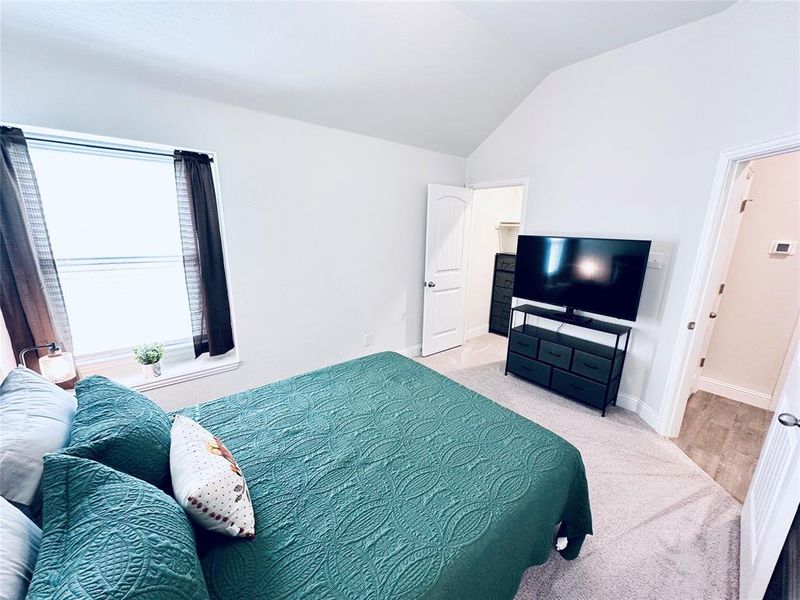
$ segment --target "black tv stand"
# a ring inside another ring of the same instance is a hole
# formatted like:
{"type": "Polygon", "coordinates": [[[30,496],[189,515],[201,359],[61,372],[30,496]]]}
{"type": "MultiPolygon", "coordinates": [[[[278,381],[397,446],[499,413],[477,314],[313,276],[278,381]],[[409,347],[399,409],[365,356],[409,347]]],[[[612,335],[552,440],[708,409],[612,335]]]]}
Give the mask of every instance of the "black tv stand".
{"type": "Polygon", "coordinates": [[[583,402],[601,410],[604,417],[609,405],[616,401],[632,327],[595,319],[573,321],[570,317],[582,319],[571,311],[563,312],[532,305],[519,305],[512,308],[509,330],[509,339],[505,374],[511,373],[555,392],[583,402]],[[591,332],[592,340],[560,332],[561,327],[555,329],[542,326],[537,319],[556,321],[591,332]],[[531,317],[535,319],[534,323],[528,322],[531,317]]]}

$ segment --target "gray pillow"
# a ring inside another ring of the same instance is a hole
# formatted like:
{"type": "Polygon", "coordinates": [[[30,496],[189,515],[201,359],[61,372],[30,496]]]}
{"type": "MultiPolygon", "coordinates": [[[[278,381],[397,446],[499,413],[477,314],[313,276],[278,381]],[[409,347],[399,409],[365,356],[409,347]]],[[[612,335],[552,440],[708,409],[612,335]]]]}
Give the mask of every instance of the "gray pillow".
{"type": "Polygon", "coordinates": [[[21,600],[25,598],[37,559],[41,537],[41,530],[29,519],[4,499],[0,497],[0,529],[4,538],[0,546],[0,600],[21,600]]]}
{"type": "Polygon", "coordinates": [[[18,505],[28,506],[36,513],[40,504],[39,491],[43,466],[43,456],[66,446],[69,441],[71,428],[76,409],[76,400],[74,396],[46,380],[36,372],[19,366],[11,371],[0,386],[0,496],[18,505]]]}

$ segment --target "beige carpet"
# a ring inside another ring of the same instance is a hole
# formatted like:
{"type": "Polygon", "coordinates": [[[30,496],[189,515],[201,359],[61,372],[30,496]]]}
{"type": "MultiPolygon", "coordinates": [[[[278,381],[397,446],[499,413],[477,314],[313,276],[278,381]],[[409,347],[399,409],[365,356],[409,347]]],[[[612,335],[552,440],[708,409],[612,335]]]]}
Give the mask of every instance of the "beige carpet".
{"type": "Polygon", "coordinates": [[[636,414],[612,406],[604,419],[599,412],[503,373],[506,338],[489,334],[471,340],[463,347],[418,360],[422,363],[561,435],[581,451],[587,471],[595,534],[588,538],[578,559],[566,562],[554,551],[546,564],[526,570],[515,599],[603,599],[721,600],[738,597],[739,504],[670,441],[655,434],[636,414]]]}

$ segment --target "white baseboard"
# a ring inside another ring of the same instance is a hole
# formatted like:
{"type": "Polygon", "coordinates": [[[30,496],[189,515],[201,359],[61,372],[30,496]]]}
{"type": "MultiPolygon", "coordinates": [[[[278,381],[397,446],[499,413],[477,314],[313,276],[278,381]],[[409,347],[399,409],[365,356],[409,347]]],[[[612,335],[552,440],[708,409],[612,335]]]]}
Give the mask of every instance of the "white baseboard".
{"type": "Polygon", "coordinates": [[[418,345],[411,346],[403,349],[398,352],[401,354],[409,358],[415,358],[421,356],[421,344],[416,344],[418,345]]]}
{"type": "MultiPolygon", "coordinates": [[[[477,327],[474,327],[465,331],[465,341],[488,333],[489,325],[485,324],[477,327]]],[[[415,358],[421,356],[421,344],[417,344],[398,351],[401,354],[410,358],[415,358]]]]}
{"type": "Polygon", "coordinates": [[[638,398],[625,394],[619,393],[617,397],[617,406],[633,412],[638,413],[639,406],[641,402],[638,398]]]}
{"type": "Polygon", "coordinates": [[[706,377],[700,376],[697,381],[697,388],[704,391],[767,410],[771,410],[772,400],[772,395],[760,392],[706,377]]]}
{"type": "Polygon", "coordinates": [[[660,415],[656,412],[647,404],[639,400],[639,405],[637,413],[655,432],[659,424],[659,419],[660,415]]]}
{"type": "Polygon", "coordinates": [[[465,335],[465,340],[471,339],[489,333],[489,323],[486,324],[471,328],[466,330],[465,335]]]}
{"type": "Polygon", "coordinates": [[[640,398],[629,395],[630,394],[619,393],[617,397],[617,406],[631,411],[639,415],[649,426],[655,430],[658,423],[658,415],[650,406],[643,402],[640,398]]]}

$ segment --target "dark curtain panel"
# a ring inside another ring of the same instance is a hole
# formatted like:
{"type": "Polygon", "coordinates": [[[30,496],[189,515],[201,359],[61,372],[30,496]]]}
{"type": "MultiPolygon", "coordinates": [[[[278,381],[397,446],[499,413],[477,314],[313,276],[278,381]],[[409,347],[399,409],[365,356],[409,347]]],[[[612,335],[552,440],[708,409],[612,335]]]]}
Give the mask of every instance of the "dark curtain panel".
{"type": "Polygon", "coordinates": [[[176,150],[174,160],[185,277],[190,306],[195,358],[206,352],[211,356],[224,354],[234,347],[219,219],[210,158],[206,155],[176,150]]]}
{"type": "MultiPolygon", "coordinates": [[[[38,186],[23,132],[19,128],[0,127],[0,146],[2,150],[2,163],[0,167],[0,269],[0,305],[15,355],[28,346],[45,344],[55,341],[63,342],[65,351],[71,351],[72,342],[68,318],[43,212],[38,186]]],[[[35,361],[32,353],[25,358],[35,361]]]]}

